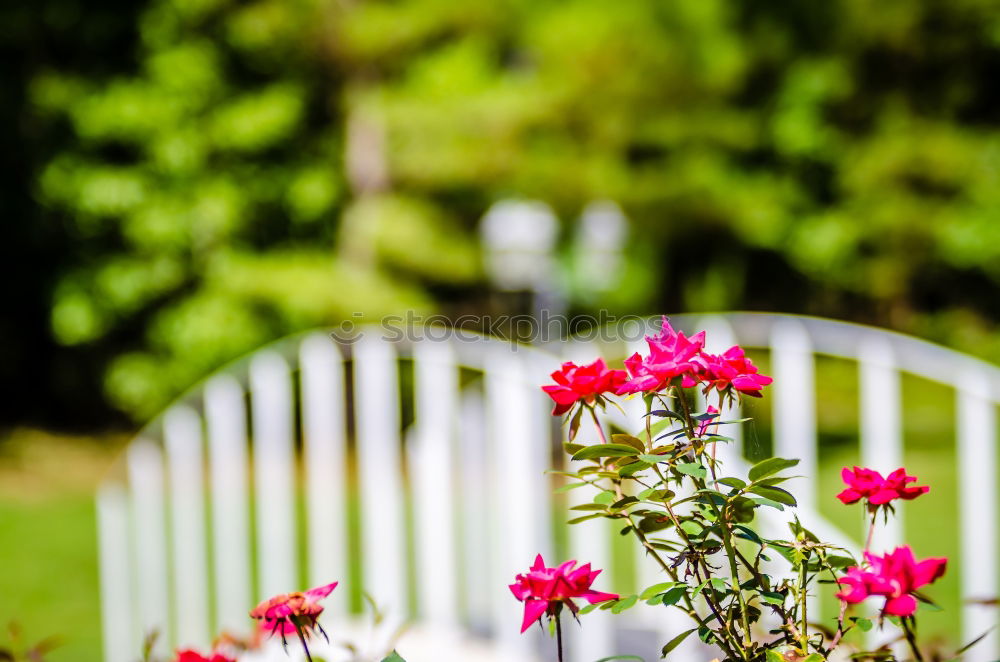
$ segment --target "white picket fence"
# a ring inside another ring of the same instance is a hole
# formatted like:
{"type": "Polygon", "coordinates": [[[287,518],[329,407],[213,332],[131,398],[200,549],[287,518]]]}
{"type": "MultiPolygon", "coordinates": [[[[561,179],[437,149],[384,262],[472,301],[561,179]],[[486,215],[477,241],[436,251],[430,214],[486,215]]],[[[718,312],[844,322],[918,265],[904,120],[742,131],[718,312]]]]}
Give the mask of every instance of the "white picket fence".
{"type": "MultiPolygon", "coordinates": [[[[131,443],[119,469],[104,482],[97,497],[105,662],[133,662],[145,631],[161,631],[161,653],[177,646],[207,646],[213,632],[248,632],[247,609],[266,596],[338,580],[342,585],[328,598],[324,622],[334,633],[361,633],[348,603],[358,571],[361,586],[389,616],[383,631],[409,621],[415,629],[399,641],[400,652],[429,645],[434,662],[479,659],[469,650],[491,651],[489,659],[524,662],[544,643],[537,632],[519,636],[520,606],[505,587],[540,551],[551,561],[574,557],[610,569],[614,531],[601,519],[564,530],[566,499],[584,498],[580,490],[553,496],[558,479],[542,473],[561,458],[556,445],[561,436],[540,386],[561,359],[623,356],[630,347],[577,342],[541,351],[490,339],[387,341],[373,328],[349,346],[340,346],[323,331],[285,340],[219,372],[170,408],[131,443]]],[[[969,640],[995,625],[996,612],[974,601],[998,596],[996,406],[1000,399],[1000,369],[924,341],[872,328],[820,319],[762,314],[731,314],[701,318],[679,315],[672,319],[679,328],[707,328],[715,350],[736,341],[750,348],[769,348],[774,382],[765,399],[773,408],[774,454],[802,459],[798,472],[810,478],[817,474],[814,356],[820,353],[859,362],[861,438],[863,464],[887,471],[903,464],[900,372],[908,372],[956,389],[961,553],[948,571],[961,574],[963,639],[969,640]]],[[[572,662],[590,662],[615,653],[650,654],[685,625],[662,608],[641,607],[629,620],[594,611],[570,637],[572,662]]],[[[816,509],[815,480],[798,488],[800,518],[816,531],[844,544],[857,544],[823,520],[816,509]]],[[[963,659],[984,662],[1000,658],[1000,637],[993,633],[963,659]]],[[[634,558],[639,581],[650,583],[659,579],[646,559],[634,558]]],[[[687,642],[676,659],[710,659],[697,642],[687,642]]],[[[888,547],[904,538],[900,526],[884,531],[877,547],[888,547]]],[[[724,457],[737,472],[744,463],[739,445],[724,457]]],[[[595,585],[604,590],[626,590],[603,575],[595,585]]]]}

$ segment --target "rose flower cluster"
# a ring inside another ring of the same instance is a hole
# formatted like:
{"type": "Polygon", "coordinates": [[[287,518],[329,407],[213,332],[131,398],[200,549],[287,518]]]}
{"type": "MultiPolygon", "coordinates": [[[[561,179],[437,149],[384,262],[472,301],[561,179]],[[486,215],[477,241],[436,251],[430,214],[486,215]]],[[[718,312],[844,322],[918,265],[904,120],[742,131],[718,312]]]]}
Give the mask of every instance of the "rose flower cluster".
{"type": "Polygon", "coordinates": [[[771,383],[773,379],[760,373],[741,347],[735,346],[718,355],[705,352],[705,331],[700,332],[689,338],[682,332],[675,331],[665,316],[660,332],[645,339],[650,352],[644,356],[637,352],[624,361],[626,370],[610,369],[600,357],[591,364],[580,366],[568,361],[550,376],[557,383],[541,387],[555,402],[553,415],[565,414],[579,401],[591,406],[608,395],[621,395],[662,391],[677,380],[683,388],[701,386],[706,393],[714,389],[721,393],[730,393],[734,390],[742,394],[761,397],[763,387],[771,383]]]}

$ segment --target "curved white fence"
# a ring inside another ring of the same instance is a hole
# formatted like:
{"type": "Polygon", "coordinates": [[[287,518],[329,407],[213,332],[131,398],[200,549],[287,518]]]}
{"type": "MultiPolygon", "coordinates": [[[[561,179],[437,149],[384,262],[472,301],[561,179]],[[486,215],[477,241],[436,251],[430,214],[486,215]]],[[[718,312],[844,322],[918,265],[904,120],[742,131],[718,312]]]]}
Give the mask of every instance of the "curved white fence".
{"type": "MultiPolygon", "coordinates": [[[[505,587],[540,552],[611,568],[613,531],[602,519],[565,530],[566,495],[552,495],[557,480],[542,473],[562,458],[555,445],[560,433],[539,386],[562,359],[625,355],[626,346],[571,343],[541,351],[494,340],[389,342],[375,330],[345,348],[321,332],[287,339],[221,371],[188,394],[143,431],[98,494],[105,662],[134,660],[144,632],[160,630],[163,650],[177,645],[206,647],[211,632],[250,630],[247,609],[272,594],[338,580],[342,583],[327,601],[326,624],[347,623],[361,585],[387,614],[386,632],[407,620],[438,642],[434,662],[469,658],[472,638],[487,642],[495,660],[526,661],[541,642],[538,633],[518,635],[520,607],[505,587]]],[[[770,349],[774,383],[764,399],[773,409],[774,453],[802,459],[800,473],[817,475],[814,356],[824,354],[858,361],[860,378],[860,439],[864,464],[884,471],[903,465],[900,372],[909,372],[956,389],[962,555],[951,567],[961,574],[963,640],[971,639],[995,624],[996,612],[971,600],[998,596],[996,405],[1000,400],[1000,369],[918,339],[858,325],[795,316],[731,314],[708,317],[674,316],[675,326],[709,328],[709,342],[770,349]]],[[[573,662],[591,662],[608,654],[649,653],[684,624],[672,622],[666,610],[643,607],[629,623],[643,625],[647,631],[618,629],[624,621],[601,611],[586,616],[586,627],[571,636],[573,662]]],[[[849,538],[824,521],[815,508],[817,494],[807,488],[800,496],[799,516],[820,533],[849,544],[849,538]]],[[[1000,641],[994,632],[963,659],[981,662],[1000,658],[1000,641]]],[[[655,582],[655,571],[639,558],[633,560],[639,581],[655,582]]],[[[900,527],[883,531],[879,547],[901,541],[900,527]]],[[[705,657],[693,642],[680,659],[705,657]]],[[[739,466],[743,453],[733,447],[726,461],[739,466]]],[[[626,590],[602,577],[608,590],[626,590]]]]}

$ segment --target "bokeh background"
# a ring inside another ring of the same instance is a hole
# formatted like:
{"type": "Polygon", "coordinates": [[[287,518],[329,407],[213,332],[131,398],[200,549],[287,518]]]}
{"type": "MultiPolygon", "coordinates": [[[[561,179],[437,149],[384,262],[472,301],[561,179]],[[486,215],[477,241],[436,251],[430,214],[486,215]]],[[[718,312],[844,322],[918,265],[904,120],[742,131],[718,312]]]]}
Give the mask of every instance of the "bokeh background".
{"type": "MultiPolygon", "coordinates": [[[[524,302],[499,295],[483,260],[480,221],[494,201],[510,197],[544,200],[559,218],[552,288],[569,313],[657,314],[664,312],[759,310],[813,314],[891,327],[1000,363],[1000,4],[994,0],[781,0],[569,1],[329,0],[18,0],[0,5],[0,206],[5,299],[0,334],[0,549],[0,621],[18,621],[30,639],[60,633],[67,642],[54,659],[97,660],[96,560],[91,489],[125,438],[180,392],[228,360],[301,329],[412,311],[450,316],[517,310],[524,302]],[[596,290],[578,249],[581,212],[594,200],[613,200],[625,212],[629,230],[615,275],[596,290]]],[[[906,442],[949,491],[948,454],[954,451],[947,398],[916,384],[906,442]]],[[[823,384],[828,447],[838,462],[855,451],[835,432],[856,420],[854,374],[823,384]]]]}

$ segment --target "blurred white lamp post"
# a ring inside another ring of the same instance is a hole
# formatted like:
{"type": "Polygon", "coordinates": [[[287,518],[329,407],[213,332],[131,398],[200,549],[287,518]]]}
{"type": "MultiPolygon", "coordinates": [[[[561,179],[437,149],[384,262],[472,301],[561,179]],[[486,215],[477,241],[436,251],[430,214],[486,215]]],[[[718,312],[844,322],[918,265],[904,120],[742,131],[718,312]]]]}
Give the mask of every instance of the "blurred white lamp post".
{"type": "Polygon", "coordinates": [[[628,236],[628,222],[619,206],[610,200],[593,201],[585,208],[581,217],[574,250],[574,283],[577,295],[583,298],[592,298],[614,289],[620,280],[623,263],[623,249],[628,236]]]}
{"type": "Polygon", "coordinates": [[[558,228],[556,217],[548,205],[539,201],[517,200],[501,200],[492,206],[482,220],[481,232],[488,275],[498,290],[506,292],[526,292],[532,296],[531,313],[539,320],[544,310],[548,316],[561,314],[564,308],[563,297],[556,285],[558,275],[553,254],[558,228]]]}

